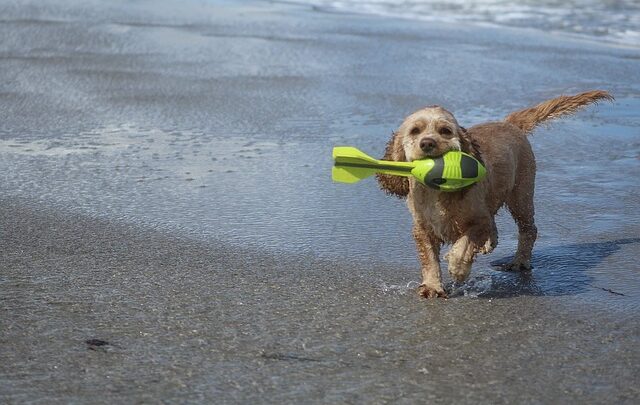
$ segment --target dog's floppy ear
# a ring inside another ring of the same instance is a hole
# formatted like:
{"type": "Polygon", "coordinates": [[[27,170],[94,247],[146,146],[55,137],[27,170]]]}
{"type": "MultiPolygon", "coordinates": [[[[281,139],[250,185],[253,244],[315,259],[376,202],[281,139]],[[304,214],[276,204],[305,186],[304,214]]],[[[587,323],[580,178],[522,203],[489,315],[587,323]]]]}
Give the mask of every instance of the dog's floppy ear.
{"type": "Polygon", "coordinates": [[[484,164],[480,150],[478,145],[469,135],[467,131],[464,127],[459,127],[459,138],[461,146],[461,151],[467,153],[471,155],[479,161],[484,164]]]}
{"type": "MultiPolygon", "coordinates": [[[[409,192],[409,180],[405,177],[381,174],[377,174],[376,176],[381,189],[390,195],[394,195],[399,198],[406,198],[409,192]]],[[[400,161],[406,161],[406,158],[400,137],[397,132],[392,134],[392,136],[388,143],[387,143],[383,160],[400,161]]]]}

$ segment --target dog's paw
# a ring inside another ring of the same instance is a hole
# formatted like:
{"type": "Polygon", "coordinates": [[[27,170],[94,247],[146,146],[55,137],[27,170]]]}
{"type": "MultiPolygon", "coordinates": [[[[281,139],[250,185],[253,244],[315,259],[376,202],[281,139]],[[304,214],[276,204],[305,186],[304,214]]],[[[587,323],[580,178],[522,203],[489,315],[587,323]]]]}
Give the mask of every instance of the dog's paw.
{"type": "Polygon", "coordinates": [[[501,266],[503,271],[520,272],[526,272],[531,271],[532,268],[530,264],[531,263],[519,261],[514,261],[509,263],[508,263],[501,266]]]}
{"type": "Polygon", "coordinates": [[[472,266],[472,262],[466,262],[450,256],[448,264],[448,270],[449,274],[454,281],[460,283],[464,282],[468,278],[471,271],[472,266]]]}
{"type": "Polygon", "coordinates": [[[423,297],[428,299],[433,298],[448,298],[447,294],[442,287],[437,288],[430,287],[422,283],[417,290],[418,294],[423,297]]]}
{"type": "Polygon", "coordinates": [[[497,244],[497,240],[492,238],[491,238],[486,241],[484,245],[480,247],[476,252],[482,254],[486,254],[490,253],[496,248],[497,244]]]}

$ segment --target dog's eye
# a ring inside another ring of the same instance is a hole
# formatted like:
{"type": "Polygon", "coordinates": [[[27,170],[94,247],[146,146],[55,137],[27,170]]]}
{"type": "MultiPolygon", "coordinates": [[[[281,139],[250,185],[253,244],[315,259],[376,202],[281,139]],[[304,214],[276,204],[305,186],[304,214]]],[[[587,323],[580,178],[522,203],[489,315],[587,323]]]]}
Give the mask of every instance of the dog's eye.
{"type": "Polygon", "coordinates": [[[421,131],[419,127],[413,127],[410,132],[410,134],[415,135],[419,134],[421,131]]]}
{"type": "Polygon", "coordinates": [[[439,129],[439,132],[441,135],[448,136],[452,135],[452,131],[451,129],[447,127],[444,127],[439,129]]]}

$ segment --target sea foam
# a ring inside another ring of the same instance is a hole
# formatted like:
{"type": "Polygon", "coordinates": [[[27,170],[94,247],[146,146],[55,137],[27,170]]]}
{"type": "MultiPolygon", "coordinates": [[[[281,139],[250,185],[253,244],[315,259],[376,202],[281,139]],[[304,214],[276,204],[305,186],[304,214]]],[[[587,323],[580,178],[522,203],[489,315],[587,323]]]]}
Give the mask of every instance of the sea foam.
{"type": "Polygon", "coordinates": [[[523,0],[364,0],[293,0],[294,3],[309,4],[326,11],[364,13],[391,17],[452,23],[460,22],[537,29],[549,32],[563,33],[595,40],[629,46],[640,47],[640,2],[633,0],[618,0],[613,2],[604,0],[589,0],[573,1],[547,0],[541,1],[523,0]]]}

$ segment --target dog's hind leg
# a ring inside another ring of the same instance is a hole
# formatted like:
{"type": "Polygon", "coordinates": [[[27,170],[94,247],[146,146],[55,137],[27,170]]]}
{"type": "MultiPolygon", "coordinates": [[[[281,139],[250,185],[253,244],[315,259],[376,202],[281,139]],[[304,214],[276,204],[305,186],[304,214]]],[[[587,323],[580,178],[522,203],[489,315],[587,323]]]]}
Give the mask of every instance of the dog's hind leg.
{"type": "Polygon", "coordinates": [[[517,271],[524,270],[530,270],[531,266],[531,255],[534,243],[537,237],[537,229],[534,222],[534,215],[533,188],[534,175],[532,174],[529,178],[525,177],[514,189],[509,199],[507,199],[506,204],[518,227],[518,247],[513,261],[505,266],[507,270],[513,270],[517,271]]]}
{"type": "Polygon", "coordinates": [[[494,219],[491,222],[491,228],[489,236],[485,243],[479,249],[478,253],[485,254],[491,253],[494,250],[498,243],[498,236],[497,227],[494,219]]]}

